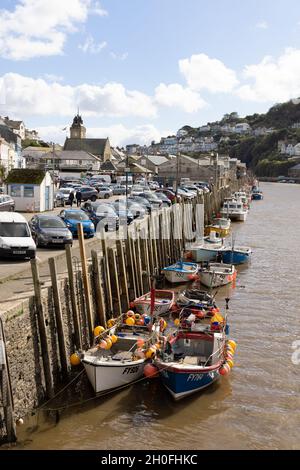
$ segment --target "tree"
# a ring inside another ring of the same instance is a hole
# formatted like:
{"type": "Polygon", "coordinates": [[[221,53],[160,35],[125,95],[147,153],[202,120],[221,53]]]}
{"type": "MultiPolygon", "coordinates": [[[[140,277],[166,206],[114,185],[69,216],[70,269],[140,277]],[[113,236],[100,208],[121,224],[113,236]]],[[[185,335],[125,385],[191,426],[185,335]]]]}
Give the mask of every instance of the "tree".
{"type": "Polygon", "coordinates": [[[4,166],[0,164],[0,181],[2,185],[4,179],[6,175],[6,170],[4,166]]]}

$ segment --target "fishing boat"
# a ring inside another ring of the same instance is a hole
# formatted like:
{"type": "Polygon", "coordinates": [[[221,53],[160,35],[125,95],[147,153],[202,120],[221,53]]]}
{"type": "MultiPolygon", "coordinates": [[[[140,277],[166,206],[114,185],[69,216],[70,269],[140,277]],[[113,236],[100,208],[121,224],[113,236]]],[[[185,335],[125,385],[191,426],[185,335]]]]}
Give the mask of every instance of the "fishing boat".
{"type": "Polygon", "coordinates": [[[251,199],[249,202],[249,199],[246,193],[241,191],[237,191],[239,192],[235,192],[232,196],[234,200],[235,199],[238,201],[242,202],[245,209],[248,210],[250,209],[250,205],[251,199]]]}
{"type": "Polygon", "coordinates": [[[242,221],[242,222],[246,221],[248,210],[244,208],[244,207],[243,203],[237,200],[233,199],[232,199],[228,201],[225,201],[222,208],[220,214],[224,217],[230,218],[233,221],[242,221]]]}
{"type": "MultiPolygon", "coordinates": [[[[155,290],[155,296],[153,301],[152,299],[153,305],[153,314],[157,316],[164,315],[173,307],[175,299],[175,292],[168,290],[155,290]]],[[[133,304],[137,311],[142,314],[151,314],[151,292],[150,292],[134,300],[133,304]]]]}
{"type": "Polygon", "coordinates": [[[197,273],[199,269],[198,265],[196,263],[192,263],[180,261],[175,264],[171,266],[164,268],[162,271],[167,281],[173,284],[180,283],[185,283],[193,281],[198,279],[197,273]]]}
{"type": "Polygon", "coordinates": [[[106,336],[100,337],[99,343],[82,354],[82,362],[86,371],[89,380],[96,394],[100,394],[106,391],[119,388],[130,384],[143,376],[144,367],[147,360],[145,356],[139,357],[136,353],[138,346],[138,340],[142,340],[144,343],[151,341],[151,331],[146,327],[129,327],[125,325],[112,330],[108,338],[113,337],[116,341],[110,349],[106,349],[108,340],[106,336]],[[101,347],[104,342],[104,348],[101,347]]]}
{"type": "Polygon", "coordinates": [[[211,288],[215,288],[227,285],[235,280],[237,274],[234,265],[225,264],[221,263],[210,263],[207,268],[202,268],[199,272],[200,282],[205,286],[211,288]]]}
{"type": "Polygon", "coordinates": [[[231,246],[227,247],[226,247],[222,250],[219,252],[223,255],[222,256],[223,263],[228,264],[239,265],[244,264],[249,262],[251,258],[252,251],[250,247],[245,247],[237,246],[229,247],[231,246]]]}
{"type": "Polygon", "coordinates": [[[213,332],[208,327],[197,329],[197,325],[193,320],[194,316],[192,313],[191,318],[191,322],[195,329],[192,332],[193,326],[189,329],[179,330],[176,335],[167,342],[166,346],[159,354],[155,360],[155,364],[159,371],[163,384],[171,394],[175,400],[179,400],[196,392],[204,389],[219,379],[225,358],[225,343],[226,339],[224,331],[213,332]]]}
{"type": "Polygon", "coordinates": [[[263,200],[263,192],[257,187],[252,190],[252,200],[263,200]]]}
{"type": "Polygon", "coordinates": [[[198,289],[187,289],[179,293],[176,303],[179,307],[184,307],[202,309],[207,309],[216,307],[213,296],[206,291],[202,291],[198,289]]]}
{"type": "Polygon", "coordinates": [[[187,246],[188,253],[192,260],[198,263],[204,262],[215,261],[218,259],[218,255],[220,250],[223,246],[223,240],[216,236],[216,232],[212,231],[210,234],[209,239],[201,239],[187,246]]]}
{"type": "Polygon", "coordinates": [[[230,232],[231,224],[231,220],[226,218],[214,218],[212,221],[211,225],[207,226],[205,229],[205,233],[208,237],[209,236],[211,232],[215,232],[218,237],[220,238],[224,238],[228,236],[230,232]]]}

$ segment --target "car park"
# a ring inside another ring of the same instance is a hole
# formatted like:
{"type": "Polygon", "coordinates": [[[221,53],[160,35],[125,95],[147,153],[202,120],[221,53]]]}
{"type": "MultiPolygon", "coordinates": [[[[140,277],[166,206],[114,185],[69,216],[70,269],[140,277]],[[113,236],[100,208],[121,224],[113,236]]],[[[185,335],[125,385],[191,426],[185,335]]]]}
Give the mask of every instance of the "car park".
{"type": "Polygon", "coordinates": [[[119,218],[114,208],[110,205],[100,201],[90,203],[88,202],[83,205],[82,209],[88,216],[94,225],[97,230],[100,230],[99,223],[101,223],[101,227],[106,231],[116,231],[119,227],[119,218]]]}
{"type": "Polygon", "coordinates": [[[8,258],[27,259],[25,258],[34,259],[36,256],[36,245],[31,235],[29,226],[24,216],[20,214],[11,212],[2,212],[0,215],[0,257],[8,258]]]}
{"type": "Polygon", "coordinates": [[[133,213],[129,208],[128,206],[126,209],[126,201],[121,201],[123,202],[116,202],[112,203],[112,207],[113,206],[115,211],[119,218],[120,225],[129,225],[133,222],[134,218],[134,214],[133,213]]]}
{"type": "MultiPolygon", "coordinates": [[[[168,197],[168,198],[173,204],[176,203],[176,194],[170,189],[165,188],[161,188],[155,192],[157,192],[163,194],[168,197]]],[[[178,202],[180,202],[181,198],[182,197],[178,195],[178,202]]]]}
{"type": "Polygon", "coordinates": [[[126,186],[124,185],[115,184],[111,184],[110,187],[113,193],[113,195],[125,195],[126,193],[126,186]]]}
{"type": "Polygon", "coordinates": [[[156,194],[151,192],[152,191],[146,191],[139,196],[141,197],[147,199],[150,203],[153,209],[158,209],[162,207],[162,200],[158,198],[156,194]]]}
{"type": "Polygon", "coordinates": [[[90,238],[94,237],[95,232],[95,228],[93,223],[88,216],[83,210],[79,209],[65,209],[60,212],[59,216],[65,223],[68,228],[71,232],[73,236],[78,236],[78,224],[82,225],[84,236],[90,238]]]}
{"type": "Polygon", "coordinates": [[[0,211],[11,212],[13,212],[15,209],[15,201],[8,195],[3,194],[1,195],[0,196],[0,211]]]}
{"type": "Polygon", "coordinates": [[[54,198],[54,206],[57,207],[64,206],[70,203],[69,197],[70,195],[70,193],[74,193],[74,198],[75,196],[75,192],[73,188],[60,188],[58,192],[55,193],[54,198]]]}
{"type": "Polygon", "coordinates": [[[131,196],[138,196],[144,192],[145,191],[145,187],[137,185],[133,185],[131,189],[131,196]]]}
{"type": "Polygon", "coordinates": [[[190,193],[189,191],[185,190],[182,188],[178,188],[177,193],[178,191],[178,193],[183,199],[187,200],[191,200],[195,198],[195,193],[190,193]]]}
{"type": "MultiPolygon", "coordinates": [[[[127,201],[127,207],[133,215],[134,219],[139,218],[143,218],[147,213],[147,208],[142,205],[136,201],[132,199],[128,198],[127,201]]],[[[126,200],[122,199],[119,199],[115,201],[115,204],[119,204],[121,208],[123,206],[126,211],[126,200]]],[[[150,207],[151,210],[151,207],[149,203],[148,203],[150,207]]]]}
{"type": "Polygon", "coordinates": [[[29,222],[29,226],[31,230],[32,236],[36,243],[37,247],[59,246],[64,247],[67,245],[73,245],[73,237],[71,232],[63,221],[60,217],[53,215],[39,214],[34,216],[29,222]]]}

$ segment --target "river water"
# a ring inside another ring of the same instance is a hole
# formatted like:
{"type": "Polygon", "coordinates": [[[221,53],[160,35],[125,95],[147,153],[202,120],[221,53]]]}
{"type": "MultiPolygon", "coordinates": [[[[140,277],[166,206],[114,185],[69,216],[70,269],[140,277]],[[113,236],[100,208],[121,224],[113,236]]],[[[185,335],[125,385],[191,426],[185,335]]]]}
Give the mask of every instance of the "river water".
{"type": "Polygon", "coordinates": [[[41,423],[35,428],[22,427],[18,447],[28,449],[191,449],[300,449],[300,365],[292,364],[293,341],[300,340],[300,185],[266,183],[261,185],[264,192],[264,201],[253,201],[247,222],[243,224],[235,224],[234,230],[236,243],[252,246],[254,252],[250,266],[239,268],[239,275],[235,289],[226,288],[218,294],[217,302],[221,309],[225,307],[225,296],[230,295],[229,320],[231,329],[230,336],[238,342],[234,368],[230,375],[203,392],[175,403],[158,380],[146,381],[105,398],[92,401],[63,415],[57,425],[41,423]]]}

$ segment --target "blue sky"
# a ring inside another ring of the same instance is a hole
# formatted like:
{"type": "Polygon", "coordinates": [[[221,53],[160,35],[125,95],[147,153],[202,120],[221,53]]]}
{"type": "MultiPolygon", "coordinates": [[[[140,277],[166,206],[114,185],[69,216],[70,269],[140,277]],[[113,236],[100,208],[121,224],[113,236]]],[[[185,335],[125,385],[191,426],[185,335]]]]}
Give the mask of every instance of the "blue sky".
{"type": "Polygon", "coordinates": [[[266,111],[272,104],[300,96],[300,5],[298,0],[211,0],[101,0],[2,0],[0,14],[0,114],[23,119],[27,126],[40,129],[42,136],[49,140],[63,141],[66,133],[61,129],[69,124],[79,105],[90,136],[109,135],[114,145],[132,142],[146,143],[166,133],[174,132],[186,124],[197,126],[220,118],[227,112],[238,111],[240,115],[266,111]]]}

